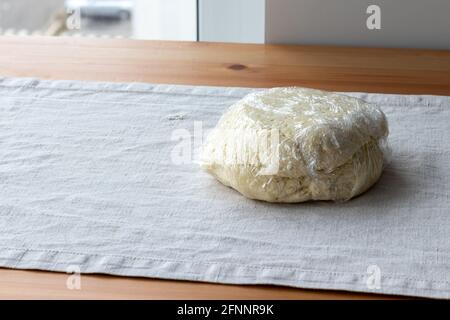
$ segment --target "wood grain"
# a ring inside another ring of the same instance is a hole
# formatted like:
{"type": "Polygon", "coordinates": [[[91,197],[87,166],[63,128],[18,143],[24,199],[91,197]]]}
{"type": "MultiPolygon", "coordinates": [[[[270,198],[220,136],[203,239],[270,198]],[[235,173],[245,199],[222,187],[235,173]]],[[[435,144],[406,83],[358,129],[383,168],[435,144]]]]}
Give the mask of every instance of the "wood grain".
{"type": "MultiPolygon", "coordinates": [[[[369,294],[332,291],[306,290],[286,287],[268,286],[255,286],[214,284],[184,281],[177,281],[98,275],[81,275],[81,290],[69,289],[66,284],[69,275],[62,273],[0,269],[0,299],[132,299],[136,300],[149,299],[175,299],[200,299],[204,300],[219,299],[229,300],[236,299],[254,300],[259,299],[270,300],[287,299],[303,299],[307,300],[316,299],[377,299],[379,296],[369,294]]],[[[395,299],[396,297],[383,296],[388,299],[395,299]]]]}
{"type": "MultiPolygon", "coordinates": [[[[68,79],[131,82],[143,82],[206,85],[259,87],[288,86],[305,86],[329,90],[450,95],[450,51],[324,47],[173,42],[32,37],[0,37],[0,76],[12,76],[35,77],[47,79],[68,79]]],[[[7,299],[356,299],[394,298],[386,296],[330,291],[308,290],[271,286],[243,286],[107,276],[101,275],[82,275],[82,290],[70,290],[66,288],[67,275],[60,273],[0,269],[0,298],[7,299]]]]}
{"type": "Polygon", "coordinates": [[[450,51],[332,47],[296,46],[241,44],[222,44],[187,42],[173,42],[93,39],[59,38],[34,38],[0,37],[0,73],[5,76],[31,76],[49,79],[67,79],[147,82],[204,85],[263,87],[298,85],[331,90],[397,93],[421,93],[450,95],[450,51]]]}

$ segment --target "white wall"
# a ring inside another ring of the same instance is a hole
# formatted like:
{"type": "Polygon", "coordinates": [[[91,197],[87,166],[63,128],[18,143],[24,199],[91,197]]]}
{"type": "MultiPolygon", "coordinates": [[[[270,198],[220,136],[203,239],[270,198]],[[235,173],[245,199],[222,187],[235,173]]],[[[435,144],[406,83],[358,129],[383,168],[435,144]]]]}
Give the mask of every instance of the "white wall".
{"type": "Polygon", "coordinates": [[[166,40],[178,40],[195,41],[197,38],[197,11],[196,0],[135,0],[135,5],[133,17],[133,37],[137,39],[166,40]]]}
{"type": "Polygon", "coordinates": [[[264,43],[265,39],[265,0],[199,0],[200,41],[233,42],[258,43],[264,43]]]}
{"type": "Polygon", "coordinates": [[[204,41],[220,41],[266,43],[283,43],[388,47],[450,49],[450,0],[200,0],[200,39],[204,41]],[[381,30],[368,30],[366,26],[366,20],[368,16],[365,9],[372,4],[379,5],[381,9],[381,30]]]}
{"type": "Polygon", "coordinates": [[[366,46],[395,47],[414,47],[444,49],[450,49],[450,0],[266,0],[266,43],[289,43],[312,44],[366,46]],[[368,30],[366,26],[366,8],[372,4],[379,5],[381,10],[381,30],[368,30]]]}

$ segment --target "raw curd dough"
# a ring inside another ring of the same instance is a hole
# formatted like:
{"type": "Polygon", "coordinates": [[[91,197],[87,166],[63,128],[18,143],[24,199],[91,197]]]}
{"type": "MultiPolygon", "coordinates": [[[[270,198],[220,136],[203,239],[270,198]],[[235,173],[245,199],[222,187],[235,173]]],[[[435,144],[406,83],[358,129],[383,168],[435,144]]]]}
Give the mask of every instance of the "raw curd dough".
{"type": "Polygon", "coordinates": [[[274,202],[300,202],[312,200],[333,200],[342,201],[351,199],[369,189],[380,177],[385,159],[385,144],[388,134],[388,124],[384,113],[377,107],[355,98],[325,91],[303,88],[291,87],[287,88],[275,88],[249,94],[231,107],[221,118],[209,135],[203,148],[201,159],[202,167],[218,179],[223,184],[233,188],[248,198],[274,202]]]}

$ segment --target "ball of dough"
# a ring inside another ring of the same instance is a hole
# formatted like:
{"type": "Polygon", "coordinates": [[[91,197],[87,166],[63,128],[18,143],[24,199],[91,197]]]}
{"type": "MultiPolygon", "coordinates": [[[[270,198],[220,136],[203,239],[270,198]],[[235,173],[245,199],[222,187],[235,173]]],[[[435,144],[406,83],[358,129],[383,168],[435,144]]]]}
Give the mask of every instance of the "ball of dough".
{"type": "Polygon", "coordinates": [[[304,88],[275,88],[249,94],[231,107],[221,118],[206,140],[201,157],[202,166],[222,183],[235,189],[248,198],[272,202],[302,202],[312,200],[347,200],[364,192],[377,181],[382,172],[384,159],[384,143],[388,134],[388,124],[385,116],[380,109],[359,99],[334,93],[304,88]]]}

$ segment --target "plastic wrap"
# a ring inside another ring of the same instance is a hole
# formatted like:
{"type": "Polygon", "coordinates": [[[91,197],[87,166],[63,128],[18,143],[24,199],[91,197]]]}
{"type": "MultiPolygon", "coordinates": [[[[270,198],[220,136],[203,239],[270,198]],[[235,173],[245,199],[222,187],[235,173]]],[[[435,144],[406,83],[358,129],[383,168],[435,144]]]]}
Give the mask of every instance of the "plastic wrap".
{"type": "Polygon", "coordinates": [[[291,87],[287,88],[274,88],[250,94],[232,106],[222,117],[209,135],[204,146],[201,159],[202,166],[222,183],[235,189],[249,198],[273,202],[301,202],[311,200],[326,200],[345,201],[364,192],[377,181],[380,176],[387,158],[388,150],[386,141],[388,134],[388,124],[384,113],[377,107],[355,98],[334,93],[311,89],[291,87]]]}

